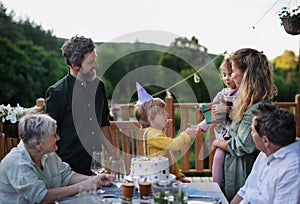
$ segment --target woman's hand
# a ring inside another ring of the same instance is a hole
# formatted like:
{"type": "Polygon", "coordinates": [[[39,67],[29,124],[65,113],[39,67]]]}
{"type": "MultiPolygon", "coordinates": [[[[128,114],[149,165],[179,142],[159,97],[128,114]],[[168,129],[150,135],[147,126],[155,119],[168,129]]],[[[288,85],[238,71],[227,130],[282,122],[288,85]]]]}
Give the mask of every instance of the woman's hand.
{"type": "Polygon", "coordinates": [[[101,181],[100,181],[102,186],[107,186],[111,185],[111,176],[108,174],[102,174],[96,177],[99,177],[101,181]]]}
{"type": "Polygon", "coordinates": [[[211,149],[212,151],[217,149],[218,148],[222,149],[224,152],[227,152],[226,148],[227,142],[228,141],[216,139],[212,142],[211,149]]]}
{"type": "Polygon", "coordinates": [[[103,186],[109,186],[111,183],[111,179],[109,174],[101,174],[97,176],[89,176],[88,179],[85,180],[79,183],[80,186],[86,187],[86,188],[95,186],[97,190],[103,186]]]}

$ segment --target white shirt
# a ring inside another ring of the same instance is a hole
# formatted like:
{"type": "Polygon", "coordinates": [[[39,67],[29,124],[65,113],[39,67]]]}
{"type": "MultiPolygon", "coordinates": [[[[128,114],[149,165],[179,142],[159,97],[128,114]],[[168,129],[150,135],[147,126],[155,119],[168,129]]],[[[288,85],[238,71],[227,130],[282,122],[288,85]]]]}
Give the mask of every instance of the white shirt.
{"type": "Polygon", "coordinates": [[[238,195],[244,199],[240,203],[263,204],[274,204],[278,203],[283,204],[300,204],[300,141],[297,141],[289,145],[281,148],[277,151],[271,155],[267,157],[265,153],[261,152],[254,163],[253,168],[244,185],[238,192],[238,195]]]}

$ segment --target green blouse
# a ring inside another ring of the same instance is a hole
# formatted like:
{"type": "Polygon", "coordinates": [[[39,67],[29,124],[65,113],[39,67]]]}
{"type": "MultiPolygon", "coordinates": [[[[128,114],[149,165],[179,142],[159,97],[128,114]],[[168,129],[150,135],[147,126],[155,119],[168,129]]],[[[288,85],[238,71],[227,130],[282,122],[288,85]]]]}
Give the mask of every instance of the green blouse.
{"type": "Polygon", "coordinates": [[[226,197],[230,202],[237,192],[244,184],[247,178],[251,171],[254,162],[259,152],[256,148],[251,134],[251,125],[253,117],[252,111],[256,110],[259,104],[270,103],[269,101],[260,101],[248,108],[244,114],[242,119],[238,122],[234,122],[231,124],[229,133],[230,137],[227,144],[226,148],[227,152],[224,164],[224,189],[226,197]]]}

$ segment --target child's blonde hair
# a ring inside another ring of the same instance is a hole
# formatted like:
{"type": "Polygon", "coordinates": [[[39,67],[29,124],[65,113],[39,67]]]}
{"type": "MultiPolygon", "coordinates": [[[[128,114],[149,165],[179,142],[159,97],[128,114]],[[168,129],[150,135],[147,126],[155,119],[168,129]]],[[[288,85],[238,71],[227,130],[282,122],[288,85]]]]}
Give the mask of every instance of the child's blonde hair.
{"type": "Polygon", "coordinates": [[[222,62],[219,68],[220,73],[222,70],[223,69],[225,69],[229,71],[232,71],[232,65],[231,61],[229,57],[225,57],[222,62]]]}
{"type": "Polygon", "coordinates": [[[134,110],[134,114],[136,118],[142,127],[142,128],[146,128],[150,126],[148,119],[149,116],[152,119],[154,119],[158,113],[165,109],[165,103],[162,99],[158,98],[154,98],[153,100],[146,102],[140,105],[136,105],[136,106],[134,110]]]}

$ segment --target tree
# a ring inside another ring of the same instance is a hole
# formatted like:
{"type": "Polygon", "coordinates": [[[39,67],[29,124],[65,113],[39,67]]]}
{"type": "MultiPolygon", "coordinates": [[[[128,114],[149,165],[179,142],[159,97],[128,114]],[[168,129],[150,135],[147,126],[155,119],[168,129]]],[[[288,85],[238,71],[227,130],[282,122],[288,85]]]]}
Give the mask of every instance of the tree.
{"type": "Polygon", "coordinates": [[[298,60],[294,53],[294,52],[286,50],[285,50],[283,54],[277,57],[273,60],[274,70],[274,77],[273,75],[274,82],[277,87],[278,91],[276,98],[277,101],[294,101],[295,96],[297,93],[298,85],[297,72],[296,68],[297,66],[298,60]]]}
{"type": "Polygon", "coordinates": [[[42,47],[33,45],[32,42],[20,41],[15,44],[6,39],[0,38],[0,79],[1,83],[0,96],[1,94],[0,104],[8,104],[15,105],[19,103],[23,106],[28,107],[33,106],[37,98],[44,96],[47,87],[67,72],[63,60],[58,58],[54,52],[48,52],[42,47]]]}
{"type": "Polygon", "coordinates": [[[159,62],[159,65],[169,68],[181,74],[184,78],[192,74],[197,71],[201,79],[199,84],[195,84],[192,79],[186,80],[193,89],[199,103],[200,102],[206,102],[211,101],[212,97],[222,88],[223,88],[223,84],[220,80],[219,74],[216,68],[220,65],[220,61],[218,58],[214,63],[211,59],[211,57],[215,57],[215,55],[209,55],[207,52],[207,48],[199,44],[197,38],[193,37],[190,40],[185,37],[179,37],[174,40],[166,51],[161,54],[159,62]],[[203,69],[202,70],[198,72],[199,69],[203,69]],[[212,84],[209,82],[215,82],[212,84]]]}
{"type": "Polygon", "coordinates": [[[274,59],[274,66],[277,68],[287,70],[295,70],[297,66],[298,60],[298,58],[297,57],[293,51],[285,50],[283,54],[279,56],[274,59]]]}
{"type": "Polygon", "coordinates": [[[1,1],[0,3],[0,36],[14,41],[20,38],[20,34],[18,30],[18,25],[14,22],[13,21],[14,13],[12,12],[9,14],[7,14],[7,10],[2,3],[1,1]]]}
{"type": "MultiPolygon", "coordinates": [[[[99,64],[98,76],[103,77],[111,83],[111,86],[117,89],[122,88],[122,90],[119,94],[118,102],[129,103],[128,99],[133,93],[132,88],[127,86],[117,87],[119,82],[127,77],[136,70],[143,67],[150,65],[157,65],[160,54],[160,50],[166,47],[147,43],[141,43],[137,42],[133,43],[108,43],[104,43],[100,45],[97,51],[97,60],[99,64]]],[[[144,81],[149,76],[145,75],[139,75],[140,81],[144,81]]],[[[112,97],[112,89],[107,91],[108,97],[112,97]]],[[[137,101],[136,100],[135,96],[133,96],[133,100],[137,101]]]]}
{"type": "Polygon", "coordinates": [[[170,68],[175,71],[179,72],[183,69],[203,66],[206,62],[208,62],[207,48],[203,46],[198,44],[198,40],[194,37],[190,40],[185,37],[179,37],[174,40],[166,51],[166,52],[162,53],[160,57],[159,64],[160,65],[170,68]]]}
{"type": "Polygon", "coordinates": [[[19,103],[23,106],[33,106],[37,98],[44,96],[47,87],[52,84],[65,74],[67,73],[67,67],[59,52],[59,48],[64,40],[52,36],[52,31],[44,31],[41,27],[28,19],[15,22],[14,19],[14,11],[7,15],[7,10],[0,1],[0,79],[1,83],[0,96],[0,104],[5,104],[9,103],[12,105],[19,103]]]}

